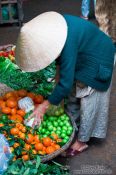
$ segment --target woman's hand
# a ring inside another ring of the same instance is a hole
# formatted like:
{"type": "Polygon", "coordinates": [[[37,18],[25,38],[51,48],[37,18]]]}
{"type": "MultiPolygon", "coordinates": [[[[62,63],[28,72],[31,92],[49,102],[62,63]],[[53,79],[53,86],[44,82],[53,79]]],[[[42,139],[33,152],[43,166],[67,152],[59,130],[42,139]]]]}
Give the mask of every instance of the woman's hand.
{"type": "Polygon", "coordinates": [[[34,111],[31,115],[30,118],[35,118],[32,126],[33,127],[37,125],[39,126],[41,124],[41,120],[43,120],[43,117],[47,110],[50,104],[48,100],[45,100],[44,102],[36,107],[34,111]]]}

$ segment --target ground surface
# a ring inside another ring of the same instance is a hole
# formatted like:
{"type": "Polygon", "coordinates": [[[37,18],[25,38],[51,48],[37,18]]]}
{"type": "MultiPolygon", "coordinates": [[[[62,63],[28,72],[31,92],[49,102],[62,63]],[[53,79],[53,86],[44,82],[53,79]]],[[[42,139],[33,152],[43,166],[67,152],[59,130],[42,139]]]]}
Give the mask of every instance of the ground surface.
{"type": "MultiPolygon", "coordinates": [[[[116,175],[116,71],[114,71],[113,85],[112,89],[110,105],[109,121],[109,125],[107,139],[101,142],[102,141],[91,141],[90,144],[90,148],[85,152],[75,157],[69,159],[58,157],[56,160],[70,166],[71,168],[71,175],[76,175],[80,174],[84,175],[89,174],[98,174],[100,175],[104,174],[105,175],[109,174],[116,175]]],[[[80,7],[81,1],[79,0],[29,0],[24,2],[24,11],[25,17],[24,22],[25,22],[31,19],[42,12],[53,10],[60,12],[71,13],[69,14],[79,15],[80,13],[80,7]]],[[[14,26],[8,26],[6,27],[0,27],[0,45],[11,43],[16,43],[17,36],[19,31],[19,28],[14,26]]]]}

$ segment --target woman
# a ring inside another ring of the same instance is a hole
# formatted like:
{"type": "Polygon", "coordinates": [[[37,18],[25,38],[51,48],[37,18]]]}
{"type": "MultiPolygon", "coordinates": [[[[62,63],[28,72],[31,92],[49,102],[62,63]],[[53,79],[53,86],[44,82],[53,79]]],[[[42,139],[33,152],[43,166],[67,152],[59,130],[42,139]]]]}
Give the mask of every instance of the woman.
{"type": "Polygon", "coordinates": [[[74,95],[81,98],[81,112],[82,110],[81,116],[80,127],[76,142],[72,145],[71,156],[86,149],[88,145],[85,143],[92,137],[102,138],[106,137],[107,123],[108,118],[107,115],[107,104],[103,103],[102,106],[99,104],[99,100],[105,98],[106,93],[108,93],[111,82],[111,79],[113,70],[114,54],[115,50],[111,39],[101,31],[98,28],[98,27],[91,23],[75,16],[67,15],[62,15],[58,13],[54,12],[47,12],[40,15],[29,22],[22,27],[17,43],[16,56],[16,61],[18,65],[22,70],[31,72],[40,70],[46,67],[56,59],[58,60],[59,68],[59,80],[51,95],[40,105],[36,109],[31,116],[35,116],[35,124],[37,124],[39,117],[43,117],[44,114],[51,104],[56,105],[62,102],[62,100],[70,94],[74,84],[77,90],[74,95]],[[85,91],[85,96],[81,96],[81,89],[85,91]],[[101,111],[102,115],[97,116],[98,111],[101,111]],[[90,109],[87,111],[86,109],[90,109]]]}
{"type": "MultiPolygon", "coordinates": [[[[82,16],[81,17],[87,20],[88,20],[88,18],[90,11],[90,0],[82,0],[82,7],[81,5],[82,16]]],[[[96,0],[94,0],[94,8],[96,5],[96,0]]]]}

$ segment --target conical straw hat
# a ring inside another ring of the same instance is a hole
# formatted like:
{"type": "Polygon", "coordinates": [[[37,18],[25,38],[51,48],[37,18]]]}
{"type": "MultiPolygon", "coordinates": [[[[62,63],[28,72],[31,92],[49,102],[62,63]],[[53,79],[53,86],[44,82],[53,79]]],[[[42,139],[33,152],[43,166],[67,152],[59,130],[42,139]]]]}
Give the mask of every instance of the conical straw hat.
{"type": "Polygon", "coordinates": [[[46,67],[54,61],[60,54],[63,48],[66,41],[67,35],[67,25],[65,20],[63,16],[60,14],[56,12],[46,12],[42,14],[33,19],[27,23],[22,27],[17,41],[16,50],[16,62],[19,67],[23,70],[28,72],[32,72],[40,70],[46,67]]]}

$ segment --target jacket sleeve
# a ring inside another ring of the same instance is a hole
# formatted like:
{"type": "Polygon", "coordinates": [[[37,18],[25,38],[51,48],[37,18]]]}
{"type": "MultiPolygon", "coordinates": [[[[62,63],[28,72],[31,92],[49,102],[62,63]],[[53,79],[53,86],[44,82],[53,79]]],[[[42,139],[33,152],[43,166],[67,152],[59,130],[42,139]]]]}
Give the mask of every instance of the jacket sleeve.
{"type": "Polygon", "coordinates": [[[72,88],[74,81],[75,70],[77,57],[78,51],[76,44],[67,41],[60,57],[60,63],[59,61],[60,68],[59,74],[60,72],[60,78],[58,84],[56,84],[56,86],[52,93],[48,98],[48,100],[51,104],[58,105],[64,98],[64,97],[68,96],[72,88]]]}

